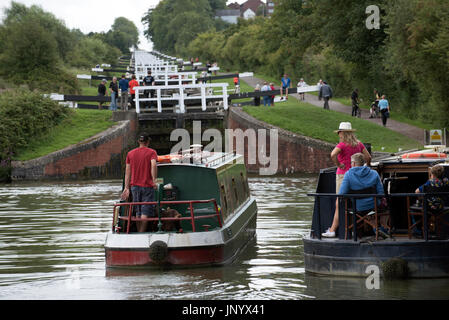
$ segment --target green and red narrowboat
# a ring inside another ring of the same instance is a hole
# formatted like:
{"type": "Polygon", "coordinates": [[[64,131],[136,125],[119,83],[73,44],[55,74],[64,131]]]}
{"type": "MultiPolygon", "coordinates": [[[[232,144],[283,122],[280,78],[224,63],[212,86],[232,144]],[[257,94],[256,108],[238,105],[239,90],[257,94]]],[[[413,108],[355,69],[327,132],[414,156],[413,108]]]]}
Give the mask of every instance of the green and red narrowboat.
{"type": "Polygon", "coordinates": [[[234,153],[213,153],[193,149],[181,154],[158,157],[158,177],[159,187],[156,193],[156,201],[149,203],[155,206],[156,218],[147,218],[149,226],[148,232],[138,233],[135,224],[143,220],[133,216],[133,207],[139,203],[123,202],[114,204],[112,229],[107,235],[105,246],[106,262],[107,267],[152,267],[156,266],[185,267],[221,265],[233,262],[256,235],[257,204],[255,200],[250,194],[245,164],[242,156],[234,153]]]}

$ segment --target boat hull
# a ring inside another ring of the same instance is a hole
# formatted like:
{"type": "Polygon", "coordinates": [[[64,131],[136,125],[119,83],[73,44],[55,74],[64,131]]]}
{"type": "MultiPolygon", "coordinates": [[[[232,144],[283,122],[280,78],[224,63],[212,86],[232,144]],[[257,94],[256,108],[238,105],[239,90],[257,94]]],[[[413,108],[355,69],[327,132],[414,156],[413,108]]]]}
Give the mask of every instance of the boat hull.
{"type": "Polygon", "coordinates": [[[241,253],[246,246],[256,236],[257,205],[254,199],[250,198],[246,204],[218,230],[183,233],[142,233],[126,234],[108,233],[105,245],[106,267],[137,267],[146,268],[166,266],[177,267],[191,267],[230,264],[241,253]],[[158,261],[152,258],[152,251],[156,243],[166,247],[165,255],[158,261]]]}
{"type": "Polygon", "coordinates": [[[374,242],[366,242],[331,239],[320,240],[307,237],[303,239],[305,268],[306,272],[328,275],[341,276],[366,277],[370,274],[368,267],[374,265],[379,267],[380,276],[386,276],[387,270],[394,262],[400,260],[407,270],[402,276],[410,278],[434,278],[449,277],[449,240],[432,240],[428,241],[420,240],[385,240],[374,242]]]}

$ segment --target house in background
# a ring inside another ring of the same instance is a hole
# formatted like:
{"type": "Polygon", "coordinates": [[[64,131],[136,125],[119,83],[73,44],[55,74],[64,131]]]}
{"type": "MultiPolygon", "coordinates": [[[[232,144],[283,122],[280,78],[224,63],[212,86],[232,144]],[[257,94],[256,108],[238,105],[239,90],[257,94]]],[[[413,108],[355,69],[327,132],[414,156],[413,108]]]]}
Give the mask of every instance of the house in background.
{"type": "Polygon", "coordinates": [[[248,0],[240,6],[240,8],[241,16],[245,19],[250,19],[256,17],[257,14],[259,10],[264,10],[265,9],[265,5],[262,1],[258,0],[248,0]]]}
{"type": "Polygon", "coordinates": [[[259,0],[249,0],[242,4],[234,2],[227,5],[228,10],[216,10],[216,18],[221,18],[221,19],[230,23],[237,23],[238,17],[246,19],[250,19],[255,17],[258,15],[265,16],[269,16],[273,15],[275,3],[271,0],[266,0],[266,2],[259,0]]]}
{"type": "Polygon", "coordinates": [[[267,16],[271,16],[272,15],[274,11],[274,7],[275,5],[273,1],[271,0],[267,0],[267,5],[266,3],[267,10],[266,14],[267,16]]]}
{"type": "Polygon", "coordinates": [[[240,15],[240,10],[230,9],[224,10],[216,10],[215,18],[217,18],[222,19],[222,20],[232,24],[236,24],[240,15]]]}

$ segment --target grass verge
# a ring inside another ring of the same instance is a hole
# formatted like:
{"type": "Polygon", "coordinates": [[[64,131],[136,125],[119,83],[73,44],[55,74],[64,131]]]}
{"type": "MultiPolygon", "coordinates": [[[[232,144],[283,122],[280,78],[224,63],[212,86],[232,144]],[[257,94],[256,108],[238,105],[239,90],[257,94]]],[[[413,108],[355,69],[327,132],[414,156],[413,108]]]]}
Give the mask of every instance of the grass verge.
{"type": "Polygon", "coordinates": [[[114,123],[111,119],[112,115],[112,111],[106,110],[96,110],[76,109],[72,116],[53,128],[46,134],[40,137],[37,137],[32,140],[29,147],[18,151],[14,160],[26,161],[40,157],[62,149],[74,144],[76,144],[84,140],[110,128],[114,123]]]}
{"type": "Polygon", "coordinates": [[[244,107],[243,110],[255,118],[295,133],[328,142],[338,144],[338,135],[333,132],[338,128],[340,122],[351,122],[353,126],[357,131],[356,134],[359,140],[365,143],[370,143],[373,151],[397,152],[399,148],[404,150],[416,148],[422,148],[421,144],[403,135],[365,120],[356,118],[350,116],[339,112],[317,108],[307,103],[296,101],[292,99],[286,102],[279,103],[274,107],[244,107]]]}

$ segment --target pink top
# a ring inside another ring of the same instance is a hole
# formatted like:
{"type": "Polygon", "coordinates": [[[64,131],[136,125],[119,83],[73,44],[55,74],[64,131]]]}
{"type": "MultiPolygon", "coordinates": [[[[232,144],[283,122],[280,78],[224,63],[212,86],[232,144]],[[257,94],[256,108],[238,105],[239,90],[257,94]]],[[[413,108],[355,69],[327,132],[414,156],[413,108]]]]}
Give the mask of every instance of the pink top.
{"type": "Polygon", "coordinates": [[[342,151],[338,154],[337,158],[339,162],[344,164],[345,165],[344,169],[338,168],[336,174],[340,174],[344,175],[351,167],[351,156],[354,154],[362,152],[365,148],[365,147],[360,141],[356,147],[354,147],[350,145],[343,142],[342,142],[335,146],[341,150],[342,151]]]}

